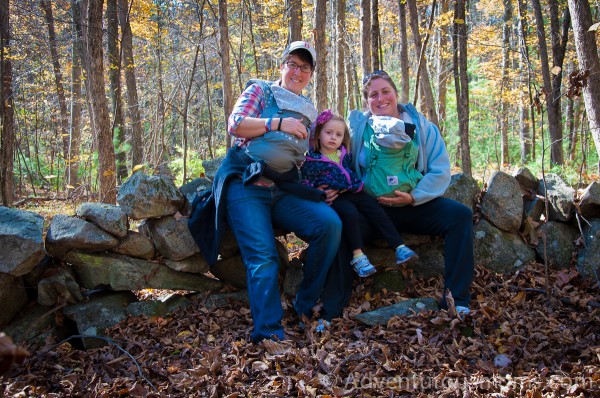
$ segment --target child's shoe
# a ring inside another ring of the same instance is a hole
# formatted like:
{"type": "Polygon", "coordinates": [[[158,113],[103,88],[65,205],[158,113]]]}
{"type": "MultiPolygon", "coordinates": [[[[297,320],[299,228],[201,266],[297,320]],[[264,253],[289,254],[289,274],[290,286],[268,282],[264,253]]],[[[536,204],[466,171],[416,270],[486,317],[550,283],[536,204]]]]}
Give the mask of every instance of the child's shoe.
{"type": "Polygon", "coordinates": [[[322,333],[330,326],[330,322],[326,320],[322,319],[319,319],[316,326],[315,327],[315,332],[318,333],[322,333]]]}
{"type": "Polygon", "coordinates": [[[376,273],[376,268],[371,264],[366,255],[363,254],[358,257],[353,259],[350,264],[352,265],[355,271],[360,277],[364,278],[376,273]]]}
{"type": "Polygon", "coordinates": [[[395,252],[396,264],[402,264],[408,262],[415,261],[419,259],[418,254],[413,251],[405,245],[401,245],[397,247],[395,252]]]}

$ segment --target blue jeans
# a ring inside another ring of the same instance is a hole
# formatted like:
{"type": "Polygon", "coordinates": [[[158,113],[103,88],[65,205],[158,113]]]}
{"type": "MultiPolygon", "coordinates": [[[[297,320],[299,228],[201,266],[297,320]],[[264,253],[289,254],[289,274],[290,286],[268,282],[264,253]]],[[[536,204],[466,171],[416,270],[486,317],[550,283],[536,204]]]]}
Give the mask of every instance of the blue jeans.
{"type": "Polygon", "coordinates": [[[240,180],[235,179],[229,185],[226,196],[226,201],[229,225],[235,236],[246,268],[249,299],[254,326],[251,336],[254,341],[275,337],[283,340],[284,334],[281,322],[283,313],[278,285],[279,261],[274,237],[273,226],[286,231],[292,231],[309,245],[303,271],[304,276],[295,300],[295,308],[299,315],[312,316],[311,308],[315,306],[320,298],[329,268],[338,249],[341,232],[341,221],[335,212],[325,202],[313,202],[283,191],[275,187],[265,187],[253,185],[244,186],[240,180]]]}

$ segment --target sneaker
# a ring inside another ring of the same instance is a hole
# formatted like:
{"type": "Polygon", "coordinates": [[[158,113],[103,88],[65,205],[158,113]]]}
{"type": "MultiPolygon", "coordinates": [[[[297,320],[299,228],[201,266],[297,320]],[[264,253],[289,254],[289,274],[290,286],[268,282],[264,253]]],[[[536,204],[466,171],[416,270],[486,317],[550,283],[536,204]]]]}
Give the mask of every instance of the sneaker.
{"type": "Polygon", "coordinates": [[[416,253],[406,246],[404,245],[400,245],[402,246],[397,247],[395,252],[396,264],[402,264],[408,262],[415,261],[419,259],[419,257],[416,253]]]}
{"type": "Polygon", "coordinates": [[[376,273],[375,267],[371,264],[366,255],[363,254],[356,258],[351,261],[350,263],[353,267],[355,271],[360,277],[364,278],[376,273]]]}
{"type": "Polygon", "coordinates": [[[329,327],[330,326],[330,322],[326,320],[322,319],[319,319],[316,326],[315,327],[315,332],[317,333],[321,333],[325,331],[325,329],[329,327]]]}
{"type": "Polygon", "coordinates": [[[461,306],[456,306],[456,310],[459,315],[465,315],[470,313],[471,312],[469,307],[461,306]]]}

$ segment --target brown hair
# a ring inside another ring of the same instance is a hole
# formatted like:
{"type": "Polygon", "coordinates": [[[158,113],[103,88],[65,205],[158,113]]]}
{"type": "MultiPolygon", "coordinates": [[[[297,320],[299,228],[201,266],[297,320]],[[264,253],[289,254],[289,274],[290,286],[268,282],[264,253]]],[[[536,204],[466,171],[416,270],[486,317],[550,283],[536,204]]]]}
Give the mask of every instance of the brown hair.
{"type": "Polygon", "coordinates": [[[349,152],[350,148],[350,134],[348,126],[345,120],[340,116],[336,114],[332,114],[332,115],[329,119],[322,123],[317,120],[312,138],[312,146],[315,150],[320,151],[320,147],[319,138],[321,132],[323,128],[328,122],[332,120],[339,121],[343,122],[344,126],[344,136],[342,140],[342,145],[344,145],[349,152]]]}
{"type": "Polygon", "coordinates": [[[379,70],[372,73],[366,76],[363,80],[363,87],[362,91],[364,100],[367,101],[368,95],[368,88],[372,81],[378,79],[382,79],[388,82],[394,90],[397,95],[398,93],[397,87],[394,82],[388,74],[384,71],[379,70]]]}

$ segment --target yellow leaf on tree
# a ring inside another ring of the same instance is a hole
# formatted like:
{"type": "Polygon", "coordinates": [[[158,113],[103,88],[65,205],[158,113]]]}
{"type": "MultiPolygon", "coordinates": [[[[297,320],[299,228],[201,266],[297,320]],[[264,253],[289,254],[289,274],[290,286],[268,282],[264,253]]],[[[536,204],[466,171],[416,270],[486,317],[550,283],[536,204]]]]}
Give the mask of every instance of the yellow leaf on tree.
{"type": "Polygon", "coordinates": [[[133,167],[132,172],[134,172],[141,169],[145,167],[145,165],[143,164],[138,164],[133,167]]]}

